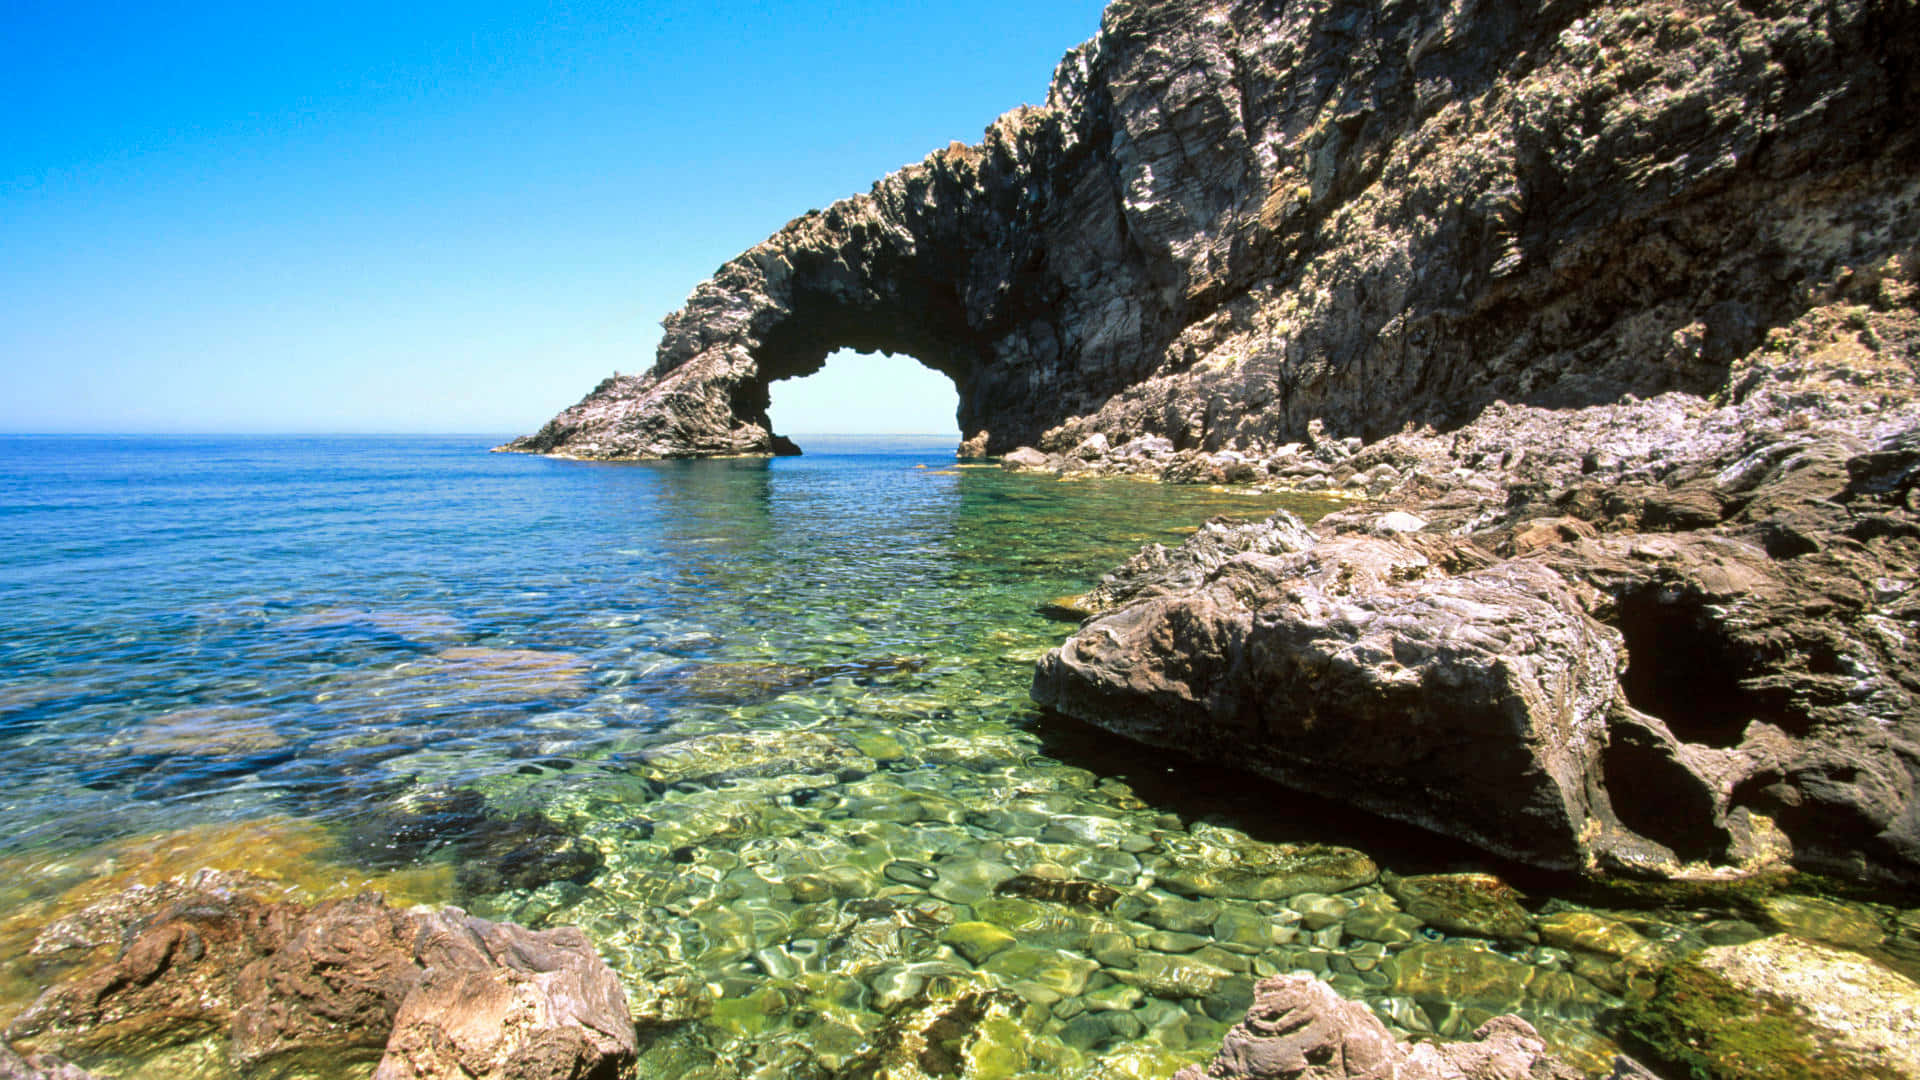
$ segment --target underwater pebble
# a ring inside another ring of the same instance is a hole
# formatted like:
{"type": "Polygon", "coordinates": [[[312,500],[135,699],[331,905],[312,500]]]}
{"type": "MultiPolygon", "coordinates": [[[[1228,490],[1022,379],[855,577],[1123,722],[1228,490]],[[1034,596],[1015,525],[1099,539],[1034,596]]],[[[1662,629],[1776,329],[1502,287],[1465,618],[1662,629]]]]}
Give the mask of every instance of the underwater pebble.
{"type": "Polygon", "coordinates": [[[884,866],[883,875],[888,880],[924,889],[939,880],[939,873],[933,867],[926,864],[909,860],[896,860],[884,866]]]}
{"type": "Polygon", "coordinates": [[[1167,931],[1192,934],[1209,931],[1222,912],[1221,904],[1211,900],[1190,900],[1166,894],[1157,894],[1152,906],[1140,914],[1141,921],[1167,931]]]}
{"type": "Polygon", "coordinates": [[[941,933],[940,940],[952,946],[976,966],[983,963],[992,956],[1016,944],[1018,940],[1012,933],[991,923],[974,921],[955,923],[941,933]]]}
{"type": "Polygon", "coordinates": [[[1342,898],[1316,893],[1303,893],[1290,898],[1289,907],[1300,914],[1302,926],[1309,931],[1319,931],[1343,921],[1357,907],[1353,902],[1342,898]]]}
{"type": "Polygon", "coordinates": [[[1140,989],[1120,983],[1115,983],[1109,986],[1090,991],[1081,998],[1089,1009],[1097,1011],[1128,1011],[1137,1007],[1144,999],[1144,995],[1140,989]]]}
{"type": "Polygon", "coordinates": [[[1226,949],[1256,952],[1280,943],[1275,936],[1276,927],[1271,919],[1254,911],[1241,908],[1231,908],[1222,912],[1211,926],[1212,936],[1226,949]]]}
{"type": "Polygon", "coordinates": [[[1165,931],[1156,931],[1146,935],[1142,943],[1147,948],[1157,952],[1172,954],[1190,953],[1210,943],[1211,939],[1194,934],[1165,931]]]}

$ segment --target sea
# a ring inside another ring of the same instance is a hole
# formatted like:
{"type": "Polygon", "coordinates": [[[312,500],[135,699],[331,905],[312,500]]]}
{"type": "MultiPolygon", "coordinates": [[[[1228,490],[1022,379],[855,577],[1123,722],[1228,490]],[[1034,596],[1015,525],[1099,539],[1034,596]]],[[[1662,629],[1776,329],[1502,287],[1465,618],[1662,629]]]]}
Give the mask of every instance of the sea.
{"type": "MultiPolygon", "coordinates": [[[[398,903],[446,903],[535,927],[580,925],[623,979],[648,1026],[642,1076],[829,1076],[872,1071],[902,1018],[940,997],[990,989],[1004,1016],[969,1035],[970,1075],[1161,1076],[1210,1054],[1262,975],[1303,970],[1368,1003],[1403,1036],[1458,1037],[1494,1011],[1520,1010],[1566,1049],[1606,1059],[1595,1021],[1620,999],[1565,949],[1452,935],[1404,915],[1377,884],[1302,898],[1169,891],[1158,882],[1178,852],[1254,858],[1274,844],[1353,845],[1393,872],[1515,871],[1437,838],[1044,714],[1027,699],[1034,662],[1074,628],[1043,613],[1148,544],[1176,545],[1206,518],[1326,513],[1327,500],[1119,479],[1063,480],[957,461],[951,438],[812,436],[795,458],[604,463],[488,453],[500,436],[79,437],[0,437],[0,1025],[58,973],[32,952],[38,931],[119,889],[214,867],[310,898],[378,888],[398,903]],[[1480,998],[1464,999],[1394,972],[1395,954],[1452,947],[1480,998]],[[1082,882],[1079,901],[1032,882],[1082,882]]],[[[230,1076],[216,1047],[89,1061],[108,1076],[230,1076]]]]}

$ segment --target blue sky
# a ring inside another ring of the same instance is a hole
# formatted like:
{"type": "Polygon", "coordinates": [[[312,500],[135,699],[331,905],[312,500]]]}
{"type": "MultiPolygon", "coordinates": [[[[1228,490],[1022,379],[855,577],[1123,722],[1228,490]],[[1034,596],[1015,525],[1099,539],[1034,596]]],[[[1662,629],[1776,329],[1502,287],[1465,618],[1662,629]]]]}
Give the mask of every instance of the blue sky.
{"type": "MultiPolygon", "coordinates": [[[[530,431],[610,372],[650,367],[660,319],[717,266],[802,212],[845,196],[955,138],[972,143],[999,112],[1040,99],[1059,55],[1097,30],[1100,5],[1092,0],[1030,2],[615,5],[339,1],[328,5],[0,1],[0,91],[10,106],[0,128],[0,431],[530,431]]],[[[773,416],[781,430],[951,430],[952,388],[899,356],[885,361],[834,360],[813,386],[776,383],[773,416]]]]}

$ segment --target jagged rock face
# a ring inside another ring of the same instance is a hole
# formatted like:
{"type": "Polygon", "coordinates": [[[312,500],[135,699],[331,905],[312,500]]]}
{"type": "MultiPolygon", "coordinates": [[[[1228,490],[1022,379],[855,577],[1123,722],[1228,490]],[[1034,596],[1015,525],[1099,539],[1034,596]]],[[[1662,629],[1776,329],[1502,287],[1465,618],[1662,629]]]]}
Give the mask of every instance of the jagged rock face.
{"type": "Polygon", "coordinates": [[[788,450],[767,419],[768,382],[814,372],[835,347],[908,353],[955,380],[962,431],[994,454],[1025,444],[1063,451],[1098,432],[1117,445],[1143,434],[1170,438],[1178,449],[1254,448],[1301,438],[1316,417],[1336,436],[1378,437],[1410,423],[1458,424],[1496,399],[1562,407],[1721,385],[1729,363],[1812,305],[1806,285],[1897,250],[1920,230],[1920,170],[1914,169],[1914,87],[1920,23],[1912,5],[1851,0],[1786,3],[1392,3],[1119,1],[1108,7],[1100,34],[1062,61],[1045,106],[1009,112],[973,148],[956,144],[821,212],[811,212],[724,266],[670,318],[652,371],[610,379],[542,429],[503,448],[586,457],[696,456],[788,450]]]}

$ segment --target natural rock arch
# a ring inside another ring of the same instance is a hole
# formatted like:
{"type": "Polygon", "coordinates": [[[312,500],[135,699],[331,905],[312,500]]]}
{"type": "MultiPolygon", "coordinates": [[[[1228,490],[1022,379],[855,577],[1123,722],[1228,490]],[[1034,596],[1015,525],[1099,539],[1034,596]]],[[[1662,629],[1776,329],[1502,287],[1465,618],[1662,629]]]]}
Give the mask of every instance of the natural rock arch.
{"type": "Polygon", "coordinates": [[[1013,223],[1032,199],[989,197],[1041,175],[1031,160],[1060,153],[1058,124],[1035,122],[1039,109],[1003,117],[981,148],[953,147],[887,178],[871,192],[804,215],[758,246],[727,263],[667,319],[654,370],[642,376],[614,376],[540,431],[505,448],[595,458],[706,456],[795,452],[792,443],[773,433],[768,415],[771,382],[817,373],[836,349],[907,355],[953,380],[958,396],[957,421],[965,434],[992,428],[1004,449],[1034,438],[1061,419],[1055,400],[1035,395],[1028,361],[1041,356],[1056,362],[1062,352],[1050,324],[1057,314],[1034,299],[1047,291],[1043,232],[1013,223]]]}
{"type": "MultiPolygon", "coordinates": [[[[951,373],[904,352],[838,346],[820,363],[765,384],[771,400],[767,410],[774,431],[801,438],[798,432],[814,433],[937,436],[957,439],[959,385],[951,373]]],[[[814,448],[802,445],[804,453],[814,448]]]]}
{"type": "Polygon", "coordinates": [[[1741,4],[1465,5],[1249,0],[1123,0],[1108,7],[1099,36],[1062,60],[1044,106],[1010,111],[974,146],[952,145],[825,210],[806,214],[721,268],[671,317],[650,373],[612,378],[539,431],[501,448],[590,458],[768,454],[780,448],[765,416],[766,382],[813,369],[834,345],[907,352],[955,379],[963,435],[988,431],[988,453],[1028,444],[1059,450],[1096,431],[1115,443],[1150,433],[1184,448],[1253,450],[1302,437],[1317,418],[1332,436],[1384,437],[1410,423],[1457,427],[1498,401],[1561,407],[1724,387],[1731,362],[1809,309],[1823,281],[1910,245],[1920,220],[1914,197],[1911,44],[1920,31],[1911,9],[1844,0],[1754,10],[1741,4]]]}

